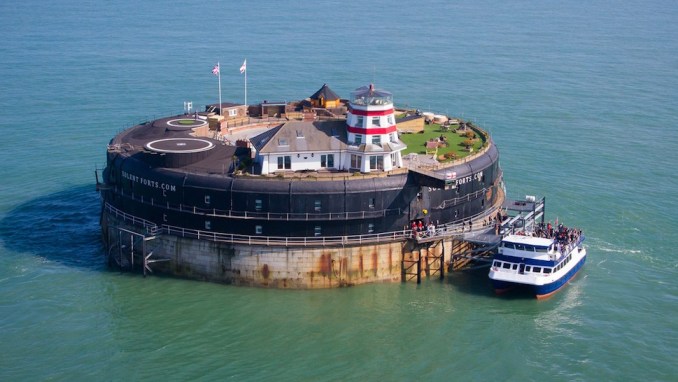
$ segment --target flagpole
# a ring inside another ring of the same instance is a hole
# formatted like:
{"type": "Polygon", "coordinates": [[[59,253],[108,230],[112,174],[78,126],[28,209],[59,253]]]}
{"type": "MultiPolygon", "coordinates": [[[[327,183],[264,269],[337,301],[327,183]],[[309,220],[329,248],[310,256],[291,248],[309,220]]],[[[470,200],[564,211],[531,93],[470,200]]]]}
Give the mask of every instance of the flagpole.
{"type": "Polygon", "coordinates": [[[221,117],[222,113],[222,99],[221,90],[220,71],[220,63],[218,62],[217,66],[219,70],[218,71],[218,80],[219,98],[219,114],[221,117]]]}
{"type": "MultiPolygon", "coordinates": [[[[247,105],[247,70],[246,65],[245,67],[245,99],[245,105],[247,105]]],[[[246,58],[245,60],[245,64],[246,64],[246,58]]]]}

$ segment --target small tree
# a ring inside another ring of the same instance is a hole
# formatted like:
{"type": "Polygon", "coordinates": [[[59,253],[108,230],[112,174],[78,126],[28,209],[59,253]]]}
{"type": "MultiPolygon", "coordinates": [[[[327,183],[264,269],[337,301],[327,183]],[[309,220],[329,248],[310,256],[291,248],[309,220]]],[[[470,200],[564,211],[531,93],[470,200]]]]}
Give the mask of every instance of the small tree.
{"type": "Polygon", "coordinates": [[[444,154],[446,159],[455,159],[457,156],[456,152],[451,151],[444,154]]]}
{"type": "Polygon", "coordinates": [[[475,142],[471,139],[467,139],[463,141],[462,144],[464,146],[468,149],[472,147],[474,143],[475,142]]]}
{"type": "Polygon", "coordinates": [[[475,132],[471,131],[467,131],[465,134],[466,138],[471,139],[475,139],[476,135],[475,132]]]}

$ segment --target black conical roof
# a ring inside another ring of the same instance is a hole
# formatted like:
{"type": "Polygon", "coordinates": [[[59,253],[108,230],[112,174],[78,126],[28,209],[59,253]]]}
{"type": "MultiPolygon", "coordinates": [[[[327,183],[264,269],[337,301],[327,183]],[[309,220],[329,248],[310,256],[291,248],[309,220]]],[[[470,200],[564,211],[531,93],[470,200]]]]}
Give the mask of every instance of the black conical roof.
{"type": "Polygon", "coordinates": [[[310,99],[315,100],[319,99],[322,97],[326,100],[339,100],[340,98],[337,94],[328,87],[327,84],[323,84],[323,86],[315,93],[310,97],[310,99]]]}

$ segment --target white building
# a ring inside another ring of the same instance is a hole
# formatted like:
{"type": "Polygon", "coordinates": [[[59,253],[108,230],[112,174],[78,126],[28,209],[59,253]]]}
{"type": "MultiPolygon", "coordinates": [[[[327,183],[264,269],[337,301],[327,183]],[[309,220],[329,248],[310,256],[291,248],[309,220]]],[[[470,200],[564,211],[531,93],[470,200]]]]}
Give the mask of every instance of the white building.
{"type": "Polygon", "coordinates": [[[365,173],[373,171],[388,171],[402,166],[401,151],[407,147],[398,138],[396,127],[394,110],[391,93],[376,89],[372,85],[358,88],[352,95],[346,120],[316,121],[291,121],[267,131],[250,139],[261,174],[267,174],[286,171],[355,170],[365,173]]]}

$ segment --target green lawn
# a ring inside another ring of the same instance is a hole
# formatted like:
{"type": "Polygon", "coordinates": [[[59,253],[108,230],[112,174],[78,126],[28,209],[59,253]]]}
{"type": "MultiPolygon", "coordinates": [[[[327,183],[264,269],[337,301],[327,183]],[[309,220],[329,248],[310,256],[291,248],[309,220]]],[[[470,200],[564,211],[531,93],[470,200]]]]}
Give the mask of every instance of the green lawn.
{"type": "MultiPolygon", "coordinates": [[[[456,132],[442,132],[440,124],[426,124],[423,133],[401,134],[400,138],[408,147],[401,153],[404,155],[411,153],[426,154],[426,142],[431,139],[435,139],[443,135],[448,143],[447,147],[439,147],[437,154],[439,155],[454,151],[459,159],[470,154],[461,143],[467,139],[467,137],[456,132]]],[[[476,133],[476,139],[473,145],[473,153],[477,152],[483,145],[483,141],[480,136],[476,133]]],[[[454,125],[451,127],[455,128],[459,126],[454,125]]],[[[466,131],[472,131],[470,128],[466,131]]]]}

